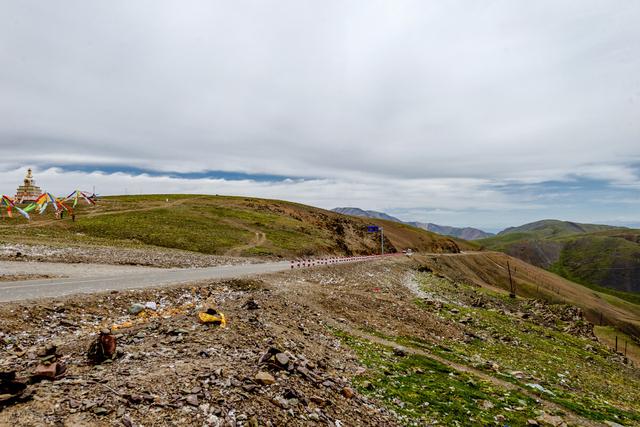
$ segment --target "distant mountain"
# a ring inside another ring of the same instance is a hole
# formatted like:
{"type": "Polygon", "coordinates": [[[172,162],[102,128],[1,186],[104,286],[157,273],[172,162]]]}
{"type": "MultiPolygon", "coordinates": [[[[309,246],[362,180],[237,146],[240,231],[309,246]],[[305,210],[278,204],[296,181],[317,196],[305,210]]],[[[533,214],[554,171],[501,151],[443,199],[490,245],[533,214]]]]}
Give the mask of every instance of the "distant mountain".
{"type": "Polygon", "coordinates": [[[459,238],[466,240],[476,240],[494,236],[494,234],[486,232],[482,230],[475,228],[469,227],[465,227],[461,228],[449,226],[443,226],[431,223],[426,223],[419,227],[442,235],[447,235],[459,238]]]}
{"type": "Polygon", "coordinates": [[[586,224],[556,220],[543,220],[516,227],[507,228],[496,236],[478,241],[486,248],[501,251],[535,265],[555,272],[571,280],[588,285],[595,285],[623,291],[640,292],[640,230],[596,224],[586,224]]]}
{"type": "Polygon", "coordinates": [[[352,207],[341,207],[332,209],[335,212],[348,215],[370,218],[383,219],[406,224],[429,231],[466,240],[475,240],[493,236],[494,235],[475,228],[467,227],[462,228],[447,226],[443,226],[431,223],[413,222],[406,222],[382,212],[366,210],[352,207]]]}
{"type": "Polygon", "coordinates": [[[333,211],[342,214],[360,217],[370,218],[381,219],[392,221],[400,223],[405,223],[405,222],[395,217],[389,215],[385,213],[376,211],[368,210],[364,210],[359,208],[351,207],[339,207],[331,210],[333,211]]]}

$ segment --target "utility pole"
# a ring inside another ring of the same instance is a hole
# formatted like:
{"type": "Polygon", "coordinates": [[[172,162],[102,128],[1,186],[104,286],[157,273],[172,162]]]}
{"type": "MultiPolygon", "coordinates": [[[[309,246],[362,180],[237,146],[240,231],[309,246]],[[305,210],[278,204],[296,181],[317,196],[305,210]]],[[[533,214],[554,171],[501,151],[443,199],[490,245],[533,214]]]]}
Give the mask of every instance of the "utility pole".
{"type": "Polygon", "coordinates": [[[507,265],[508,269],[510,286],[510,297],[515,299],[516,295],[511,273],[509,261],[507,261],[507,265]]]}
{"type": "Polygon", "coordinates": [[[381,255],[384,255],[384,238],[383,229],[384,228],[380,227],[381,237],[381,255]]]}

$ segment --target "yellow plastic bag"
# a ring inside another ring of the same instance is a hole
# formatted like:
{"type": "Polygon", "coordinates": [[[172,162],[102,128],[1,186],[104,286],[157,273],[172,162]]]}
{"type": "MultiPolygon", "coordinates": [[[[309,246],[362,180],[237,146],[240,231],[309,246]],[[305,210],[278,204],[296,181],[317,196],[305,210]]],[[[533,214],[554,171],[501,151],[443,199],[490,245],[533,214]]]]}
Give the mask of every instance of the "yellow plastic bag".
{"type": "Polygon", "coordinates": [[[216,324],[222,327],[226,327],[226,320],[224,314],[215,310],[215,309],[210,308],[205,312],[198,312],[198,318],[200,323],[207,324],[216,324]]]}

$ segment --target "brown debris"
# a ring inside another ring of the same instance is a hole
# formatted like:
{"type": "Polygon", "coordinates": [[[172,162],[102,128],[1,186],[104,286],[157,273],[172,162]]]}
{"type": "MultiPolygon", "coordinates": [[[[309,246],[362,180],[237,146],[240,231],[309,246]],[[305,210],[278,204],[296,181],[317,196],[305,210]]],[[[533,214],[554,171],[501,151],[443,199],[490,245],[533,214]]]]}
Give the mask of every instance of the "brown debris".
{"type": "Polygon", "coordinates": [[[88,350],[87,355],[90,362],[95,365],[100,364],[108,360],[112,360],[116,354],[117,342],[115,336],[111,334],[109,330],[106,329],[101,331],[94,341],[91,344],[88,350]]]}

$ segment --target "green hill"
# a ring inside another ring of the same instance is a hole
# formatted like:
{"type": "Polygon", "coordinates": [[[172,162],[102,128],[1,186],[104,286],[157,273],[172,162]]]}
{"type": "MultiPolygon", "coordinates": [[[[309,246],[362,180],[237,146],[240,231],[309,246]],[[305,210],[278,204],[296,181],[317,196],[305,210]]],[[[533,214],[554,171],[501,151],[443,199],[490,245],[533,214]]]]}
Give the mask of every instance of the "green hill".
{"type": "Polygon", "coordinates": [[[628,292],[640,292],[640,230],[613,227],[604,225],[584,224],[553,220],[546,220],[504,230],[494,237],[479,241],[484,247],[501,251],[530,263],[558,273],[571,280],[590,286],[628,292]]]}
{"type": "Polygon", "coordinates": [[[508,228],[499,233],[498,236],[502,236],[519,233],[528,233],[534,235],[539,238],[553,238],[576,234],[587,233],[608,230],[617,228],[608,225],[586,224],[564,221],[550,219],[546,219],[526,224],[521,226],[508,228]]]}
{"type": "Polygon", "coordinates": [[[384,227],[385,252],[396,252],[406,248],[428,252],[455,252],[468,247],[464,241],[458,241],[410,226],[379,219],[365,219],[348,216],[305,205],[282,201],[240,197],[187,195],[108,196],[101,198],[96,207],[82,207],[78,209],[76,222],[69,219],[55,220],[51,213],[42,216],[34,214],[31,223],[20,218],[4,219],[0,224],[0,241],[53,244],[62,243],[139,246],[151,245],[219,255],[284,257],[322,255],[376,254],[380,252],[380,234],[367,232],[366,226],[372,224],[384,227]]]}

